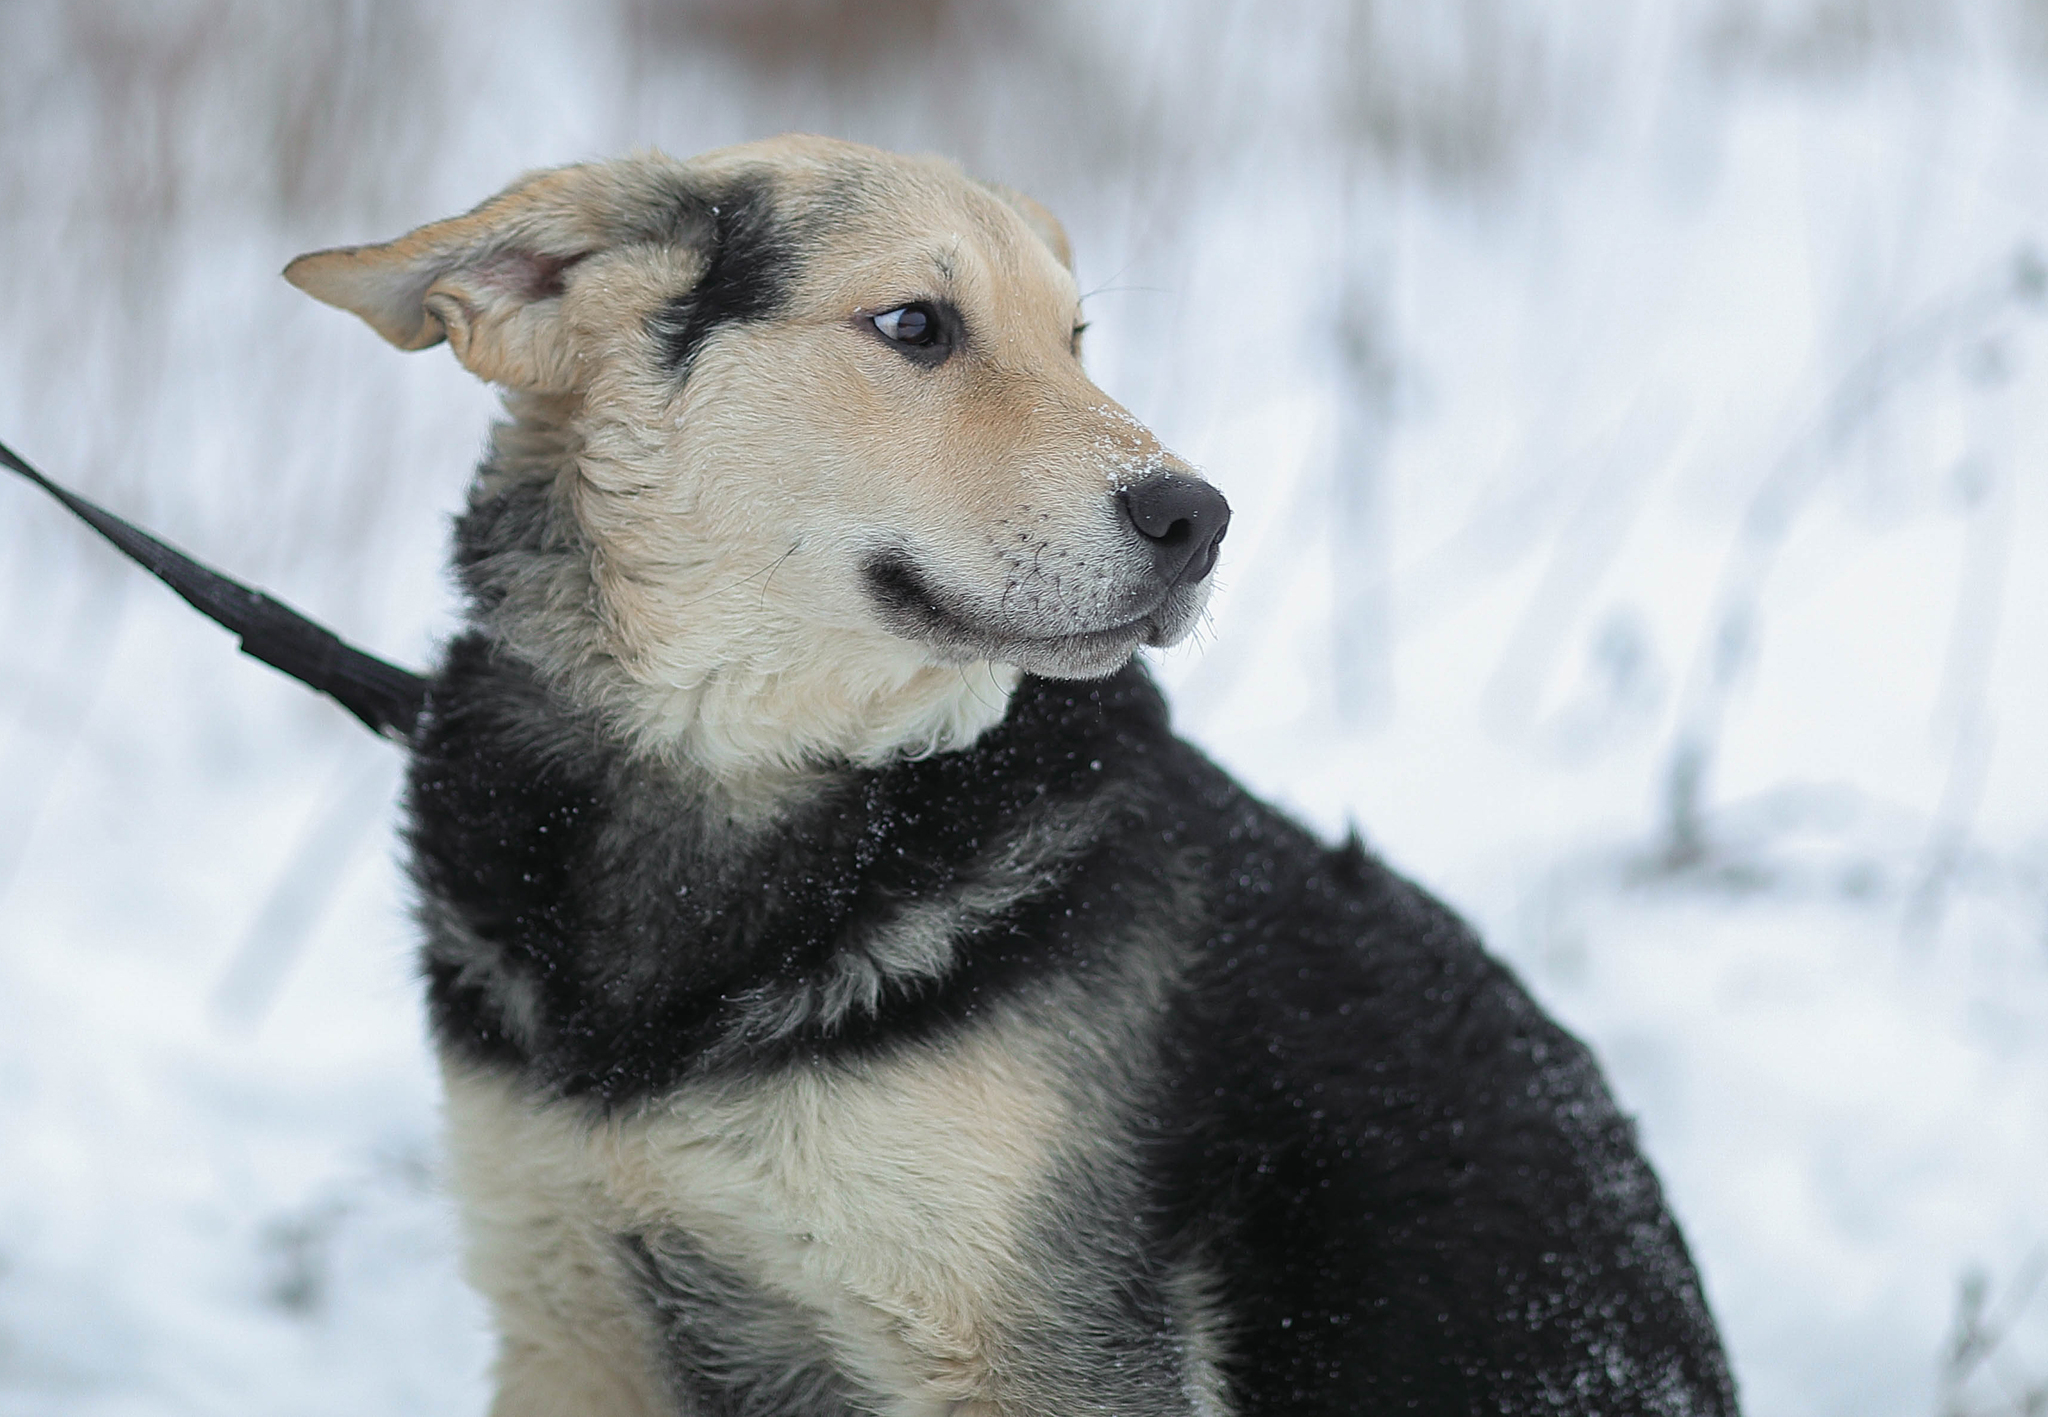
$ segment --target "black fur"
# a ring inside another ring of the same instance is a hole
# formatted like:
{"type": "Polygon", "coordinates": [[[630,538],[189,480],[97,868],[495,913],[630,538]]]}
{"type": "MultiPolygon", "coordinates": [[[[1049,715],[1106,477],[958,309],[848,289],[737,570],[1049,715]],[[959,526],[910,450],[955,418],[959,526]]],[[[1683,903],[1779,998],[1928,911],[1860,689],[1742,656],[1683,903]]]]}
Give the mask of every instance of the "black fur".
{"type": "Polygon", "coordinates": [[[989,638],[960,613],[944,603],[945,598],[924,576],[908,553],[895,549],[870,555],[862,565],[863,585],[881,620],[904,637],[969,646],[989,638]]]}
{"type": "MultiPolygon", "coordinates": [[[[1238,1413],[1734,1413],[1733,1387],[1684,1245],[1593,1063],[1446,909],[1351,843],[1333,851],[1258,801],[1170,731],[1163,703],[1141,667],[1093,684],[1025,680],[1004,722],[967,751],[826,775],[773,823],[743,829],[684,779],[652,769],[479,636],[457,641],[431,693],[410,779],[411,843],[431,936],[425,953],[434,1028],[444,1049],[523,1072],[536,1090],[619,1109],[692,1078],[948,1041],[1003,1007],[1062,1016],[1127,1040],[1095,1099],[1124,1169],[1076,1243],[1123,1256],[1129,1290],[1080,1300],[1075,1332],[1130,1334],[1122,1361],[1142,1372],[1175,1341],[1155,1281],[1176,1256],[1202,1256],[1218,1283],[1232,1404],[1238,1413]],[[910,908],[957,898],[1010,869],[1021,839],[1053,843],[993,913],[963,913],[952,963],[936,977],[889,978],[871,1006],[833,1012],[806,1003],[910,908]]],[[[1071,1362],[1116,1366],[1102,1344],[1069,1338],[1071,1362]]]]}
{"type": "Polygon", "coordinates": [[[770,319],[784,307],[796,266],[798,244],[788,222],[776,213],[772,186],[766,179],[733,181],[701,191],[678,192],[667,239],[702,250],[708,264],[691,290],[678,295],[650,319],[664,367],[677,376],[686,376],[703,341],[721,325],[770,319]]]}
{"type": "MultiPolygon", "coordinates": [[[[619,1107],[666,1091],[706,1061],[739,1052],[745,1069],[767,1062],[750,1032],[762,994],[800,990],[832,964],[836,950],[886,928],[898,910],[966,883],[1015,831],[1043,813],[1085,814],[1112,782],[1113,741],[1092,742],[1085,756],[1060,734],[991,735],[974,751],[835,776],[770,830],[745,830],[605,738],[594,720],[569,713],[528,673],[471,636],[452,646],[422,729],[410,786],[415,870],[428,898],[466,931],[459,946],[428,950],[430,996],[444,1041],[468,1040],[481,1057],[516,1060],[551,1090],[619,1107]],[[476,981],[480,974],[508,978],[540,999],[539,1019],[524,1047],[476,981]],[[491,955],[479,972],[472,939],[491,955]]],[[[827,1029],[802,1028],[774,1043],[775,1057],[906,1039],[970,1016],[989,992],[1044,978],[1045,969],[1111,969],[1107,939],[1130,924],[1142,885],[1113,878],[1078,901],[1028,900],[985,929],[940,988],[891,989],[882,1008],[827,1029]]],[[[1100,717],[1086,698],[1068,706],[1068,716],[1100,717]]],[[[1114,877],[1098,847],[1089,864],[1114,877]]]]}
{"type": "Polygon", "coordinates": [[[798,1308],[770,1296],[706,1254],[685,1235],[667,1231],[656,1237],[632,1236],[622,1239],[629,1266],[639,1281],[656,1319],[668,1362],[667,1383],[692,1417],[854,1417],[877,1408],[829,1359],[814,1326],[798,1308]]]}

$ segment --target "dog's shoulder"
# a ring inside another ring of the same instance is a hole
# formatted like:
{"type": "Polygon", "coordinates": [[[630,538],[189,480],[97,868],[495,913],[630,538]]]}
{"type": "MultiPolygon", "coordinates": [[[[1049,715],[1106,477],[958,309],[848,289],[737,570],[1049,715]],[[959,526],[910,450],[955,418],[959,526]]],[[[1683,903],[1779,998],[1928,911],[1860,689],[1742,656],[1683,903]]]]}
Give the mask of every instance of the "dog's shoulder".
{"type": "Polygon", "coordinates": [[[968,750],[872,767],[819,770],[767,814],[741,812],[682,766],[636,757],[591,708],[568,702],[525,663],[475,634],[454,643],[434,684],[409,778],[410,845],[429,935],[425,961],[437,1032],[465,1054],[527,1068],[547,1086],[625,1102],[669,1087],[694,1067],[762,1062],[800,1048],[871,1046],[953,1026],[968,1011],[1048,970],[1113,956],[1118,929],[1169,888],[1157,867],[1173,846],[1131,856],[1106,880],[1102,848],[1160,814],[1154,782],[1176,753],[1161,697],[1140,668],[1096,684],[1027,681],[1003,722],[968,750]],[[1055,903],[1086,880],[1090,902],[1076,927],[1055,903]]]}

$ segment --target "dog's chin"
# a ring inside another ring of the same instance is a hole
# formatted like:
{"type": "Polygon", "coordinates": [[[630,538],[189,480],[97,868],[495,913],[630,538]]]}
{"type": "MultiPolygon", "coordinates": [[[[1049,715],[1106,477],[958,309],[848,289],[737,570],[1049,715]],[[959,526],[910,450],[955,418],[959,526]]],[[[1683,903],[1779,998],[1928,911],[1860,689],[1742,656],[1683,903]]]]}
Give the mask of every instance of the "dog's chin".
{"type": "Polygon", "coordinates": [[[1178,643],[1191,632],[1207,600],[1208,583],[1174,584],[1144,613],[1109,626],[1062,629],[1035,623],[1023,624],[979,613],[933,586],[905,556],[893,555],[874,558],[862,569],[870,598],[889,632],[933,650],[943,662],[964,663],[986,660],[1009,664],[1042,678],[1093,679],[1109,676],[1125,665],[1140,646],[1163,647],[1178,643]]]}
{"type": "Polygon", "coordinates": [[[1040,677],[1064,679],[1092,679],[1106,677],[1123,666],[1147,636],[1143,626],[1126,625],[1110,629],[1043,638],[992,639],[973,656],[1010,664],[1040,677]]]}

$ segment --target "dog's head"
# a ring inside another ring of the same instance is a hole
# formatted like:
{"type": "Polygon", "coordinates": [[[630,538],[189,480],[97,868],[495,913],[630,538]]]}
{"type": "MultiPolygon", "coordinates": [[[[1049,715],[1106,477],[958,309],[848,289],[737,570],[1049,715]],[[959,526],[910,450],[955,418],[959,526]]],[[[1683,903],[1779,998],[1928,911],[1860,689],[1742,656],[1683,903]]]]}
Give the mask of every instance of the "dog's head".
{"type": "Polygon", "coordinates": [[[467,369],[508,389],[510,412],[474,498],[466,556],[482,624],[570,688],[601,700],[642,737],[671,738],[713,769],[841,755],[863,760],[962,744],[1000,716],[1017,669],[1058,677],[1096,677],[1118,669],[1138,646],[1175,643],[1199,618],[1228,514],[1226,501],[1089,381],[1081,367],[1079,299],[1060,226],[1029,198],[967,179],[954,165],[814,138],[782,138],[678,162],[657,154],[532,174],[475,210],[383,245],[313,253],[292,263],[287,278],[410,350],[446,341],[467,369]],[[498,515],[504,499],[526,499],[526,514],[498,515]]]}

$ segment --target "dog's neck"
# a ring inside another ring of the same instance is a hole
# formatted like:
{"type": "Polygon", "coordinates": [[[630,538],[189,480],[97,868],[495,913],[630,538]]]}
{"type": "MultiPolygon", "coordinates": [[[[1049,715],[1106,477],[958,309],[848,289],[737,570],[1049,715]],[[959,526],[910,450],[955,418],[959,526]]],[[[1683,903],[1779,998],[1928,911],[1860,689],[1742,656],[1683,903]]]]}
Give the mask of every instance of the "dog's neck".
{"type": "MultiPolygon", "coordinates": [[[[988,662],[936,667],[914,646],[876,633],[865,638],[807,624],[760,589],[773,572],[738,564],[718,546],[632,543],[607,531],[657,499],[644,486],[621,492],[605,466],[602,429],[594,435],[575,400],[518,396],[506,401],[512,420],[499,424],[457,530],[456,564],[470,597],[470,619],[500,645],[535,666],[558,693],[594,711],[638,752],[691,767],[737,801],[766,807],[834,762],[867,765],[965,748],[1003,718],[1020,675],[1012,666],[988,662]]],[[[648,518],[674,509],[647,506],[648,518]]]]}

